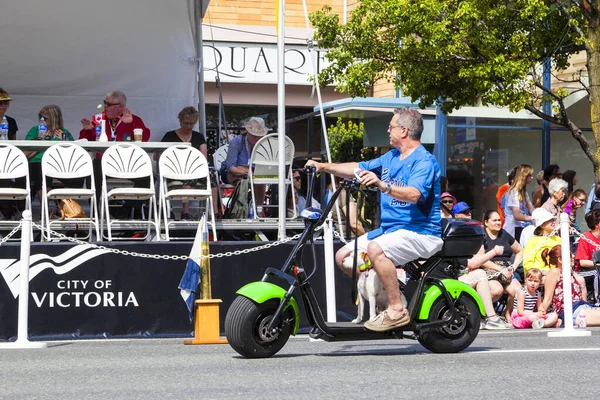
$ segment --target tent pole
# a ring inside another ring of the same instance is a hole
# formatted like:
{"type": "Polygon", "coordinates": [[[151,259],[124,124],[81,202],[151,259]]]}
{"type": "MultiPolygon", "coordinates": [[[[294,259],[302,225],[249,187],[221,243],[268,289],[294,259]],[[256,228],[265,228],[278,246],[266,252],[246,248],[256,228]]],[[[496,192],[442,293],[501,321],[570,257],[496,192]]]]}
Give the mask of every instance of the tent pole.
{"type": "Polygon", "coordinates": [[[285,80],[284,76],[285,72],[285,33],[284,14],[285,0],[279,0],[277,28],[277,65],[278,85],[277,89],[278,107],[278,152],[279,150],[278,169],[279,178],[278,187],[278,196],[279,200],[278,211],[278,239],[280,240],[286,237],[286,187],[285,183],[286,173],[286,145],[285,141],[286,137],[285,98],[285,80]]]}
{"type": "Polygon", "coordinates": [[[199,130],[204,136],[206,139],[206,122],[205,99],[205,84],[203,64],[203,43],[202,24],[203,18],[202,5],[203,5],[201,0],[197,2],[195,9],[195,14],[197,26],[196,55],[198,62],[198,100],[199,122],[199,130]]]}

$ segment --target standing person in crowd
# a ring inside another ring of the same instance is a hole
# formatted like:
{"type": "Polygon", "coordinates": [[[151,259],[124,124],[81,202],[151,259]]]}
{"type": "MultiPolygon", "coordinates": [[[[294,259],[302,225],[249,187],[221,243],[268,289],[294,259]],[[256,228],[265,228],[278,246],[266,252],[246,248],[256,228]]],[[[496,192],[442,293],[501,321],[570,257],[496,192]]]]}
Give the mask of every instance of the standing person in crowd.
{"type": "Polygon", "coordinates": [[[600,184],[596,183],[592,183],[591,187],[586,205],[586,210],[585,208],[586,213],[593,209],[600,209],[600,184]]]}
{"type": "Polygon", "coordinates": [[[316,200],[314,198],[310,199],[310,204],[306,196],[306,185],[301,184],[303,183],[302,174],[300,168],[293,171],[293,177],[294,193],[296,197],[296,214],[300,215],[300,212],[306,208],[310,207],[320,209],[321,207],[320,203],[316,200]]]}
{"type": "Polygon", "coordinates": [[[544,170],[543,181],[534,192],[532,197],[533,199],[533,204],[535,208],[539,208],[543,204],[545,203],[550,196],[547,185],[553,178],[561,178],[562,175],[559,166],[555,164],[552,164],[547,166],[544,170]]]}
{"type": "MultiPolygon", "coordinates": [[[[539,170],[536,176],[536,181],[539,187],[543,182],[544,171],[543,170],[539,170]]],[[[533,194],[532,192],[532,196],[533,198],[533,194]]],[[[537,190],[537,187],[536,188],[537,190]]]]}
{"type": "Polygon", "coordinates": [[[496,201],[497,201],[495,197],[498,191],[499,186],[497,182],[498,178],[497,173],[492,173],[487,187],[484,190],[482,194],[482,210],[492,209],[496,208],[496,201]]]}
{"type": "Polygon", "coordinates": [[[562,175],[562,179],[564,180],[568,183],[567,194],[567,199],[573,192],[575,187],[578,183],[578,179],[576,173],[576,171],[572,170],[565,170],[562,175]]]}
{"type": "MultiPolygon", "coordinates": [[[[227,156],[221,165],[220,175],[224,183],[235,185],[243,178],[248,176],[250,165],[250,160],[253,147],[258,141],[262,137],[266,135],[270,129],[265,124],[264,118],[256,117],[252,117],[244,125],[246,133],[237,136],[230,141],[227,156]]],[[[264,203],[265,193],[265,185],[255,185],[254,190],[256,198],[256,205],[259,206],[264,203]]]]}
{"type": "Polygon", "coordinates": [[[600,250],[600,210],[592,210],[585,215],[585,220],[587,225],[590,230],[584,233],[582,238],[580,238],[575,256],[575,260],[578,267],[577,272],[585,279],[588,292],[594,293],[595,300],[598,301],[598,273],[593,260],[593,253],[600,250]]]}
{"type": "Polygon", "coordinates": [[[566,197],[566,194],[568,185],[566,181],[559,178],[555,178],[550,181],[548,185],[548,189],[550,196],[548,199],[541,207],[549,212],[557,218],[557,224],[559,221],[559,216],[562,211],[560,205],[566,197]]]}
{"type": "Polygon", "coordinates": [[[534,208],[527,192],[527,185],[533,180],[533,169],[530,165],[522,164],[518,166],[515,178],[505,195],[506,199],[504,209],[505,220],[504,229],[518,241],[522,230],[531,223],[531,214],[534,208]]]}
{"type": "Polygon", "coordinates": [[[496,194],[497,208],[498,213],[500,216],[502,222],[502,226],[504,226],[505,220],[504,211],[504,207],[506,200],[505,194],[514,181],[516,173],[517,167],[515,167],[508,171],[507,174],[508,183],[499,186],[498,190],[496,194]]]}
{"type": "MultiPolygon", "coordinates": [[[[133,115],[131,111],[127,106],[127,98],[122,91],[114,91],[107,94],[104,100],[104,109],[106,121],[105,125],[106,133],[109,141],[123,141],[123,135],[127,133],[133,135],[134,129],[143,129],[142,141],[147,142],[150,138],[150,131],[139,116],[133,115]]],[[[85,139],[89,141],[97,141],[94,122],[86,118],[81,119],[82,129],[79,136],[80,139],[85,139]]],[[[101,159],[102,155],[98,153],[93,161],[94,169],[94,177],[96,188],[97,198],[100,199],[102,191],[102,176],[101,159]]],[[[146,184],[146,182],[134,182],[134,185],[139,184],[146,184]]]]}
{"type": "Polygon", "coordinates": [[[544,170],[539,170],[536,176],[536,181],[538,186],[533,190],[531,198],[532,198],[532,202],[536,208],[540,207],[541,205],[536,206],[536,201],[540,201],[541,203],[541,196],[546,188],[545,184],[548,183],[544,181],[544,170]],[[539,192],[539,197],[538,195],[539,192]]]}
{"type": "Polygon", "coordinates": [[[581,208],[585,204],[587,200],[587,196],[586,192],[582,189],[575,189],[571,194],[571,195],[564,205],[562,210],[569,215],[570,221],[571,226],[578,231],[580,231],[577,220],[577,210],[581,208]]]}
{"type": "MultiPolygon", "coordinates": [[[[62,112],[59,106],[55,105],[46,105],[39,111],[38,115],[39,121],[43,117],[45,121],[47,130],[43,138],[39,131],[39,125],[33,126],[26,135],[25,140],[45,140],[60,141],[64,140],[73,141],[74,139],[72,135],[64,126],[62,112]]],[[[33,201],[37,193],[41,201],[42,179],[42,173],[41,162],[44,151],[30,151],[25,153],[29,160],[30,181],[31,193],[31,200],[33,201]]],[[[52,187],[52,179],[47,177],[46,182],[47,189],[52,187]]],[[[77,180],[77,185],[79,184],[79,180],[77,180]]],[[[83,179],[80,184],[83,185],[83,179]]]]}
{"type": "Polygon", "coordinates": [[[447,211],[449,210],[451,211],[456,204],[457,202],[456,198],[451,194],[448,192],[444,192],[441,196],[440,201],[441,205],[440,208],[441,214],[443,218],[452,218],[452,217],[451,213],[447,211]]]}
{"type": "MultiPolygon", "coordinates": [[[[352,162],[339,164],[321,163],[310,160],[306,164],[315,166],[317,171],[322,171],[342,177],[353,177],[357,168],[362,184],[377,187],[381,192],[380,210],[381,224],[379,228],[356,239],[358,251],[366,252],[388,295],[389,302],[388,308],[374,318],[365,323],[365,328],[374,331],[386,331],[408,324],[411,318],[408,311],[402,302],[397,277],[396,266],[405,264],[416,259],[430,257],[442,248],[440,204],[440,169],[436,160],[423,146],[420,141],[423,130],[423,118],[415,108],[396,108],[388,128],[391,150],[380,157],[366,162],[352,162]]],[[[346,274],[352,273],[343,267],[343,261],[354,252],[354,242],[350,242],[336,253],[336,263],[346,274]]]]}
{"type": "MultiPolygon", "coordinates": [[[[537,309],[543,313],[547,312],[552,304],[552,310],[558,314],[558,318],[564,322],[564,283],[562,269],[562,249],[561,245],[557,245],[549,249],[544,249],[541,256],[546,265],[547,273],[545,277],[544,287],[544,299],[542,305],[537,309]]],[[[585,301],[587,294],[586,288],[582,278],[577,274],[571,271],[572,311],[573,325],[578,326],[580,322],[579,314],[585,309],[585,318],[587,326],[600,326],[600,308],[593,308],[590,304],[585,301]]]]}
{"type": "MultiPolygon", "coordinates": [[[[0,88],[0,122],[5,116],[8,124],[8,140],[15,140],[18,127],[15,120],[6,114],[12,99],[4,89],[0,88]]],[[[2,200],[0,203],[0,211],[6,220],[12,219],[15,214],[15,211],[19,211],[24,208],[24,201],[2,200]]],[[[25,186],[25,180],[20,178],[14,182],[7,180],[0,181],[0,188],[18,187],[23,189],[25,186]]]]}
{"type": "MultiPolygon", "coordinates": [[[[192,147],[198,149],[204,156],[207,160],[207,148],[205,139],[203,134],[193,129],[198,121],[199,114],[195,107],[189,106],[184,108],[179,112],[178,117],[180,128],[166,133],[161,140],[161,142],[190,142],[192,147]]],[[[216,181],[211,173],[209,180],[211,182],[214,213],[218,213],[216,181]]],[[[188,220],[192,219],[189,213],[189,201],[182,201],[182,211],[181,220],[188,220]]],[[[186,181],[183,186],[187,189],[198,186],[201,182],[193,181],[186,181]]]]}
{"type": "Polygon", "coordinates": [[[526,275],[528,270],[532,268],[536,268],[541,270],[545,276],[549,267],[541,256],[542,249],[549,249],[556,245],[561,243],[561,237],[553,233],[557,226],[555,217],[542,207],[534,210],[532,217],[534,229],[533,236],[528,239],[525,244],[521,243],[524,248],[523,253],[523,262],[524,274],[526,275]]]}
{"type": "Polygon", "coordinates": [[[516,295],[517,305],[516,309],[512,314],[512,324],[517,329],[531,328],[538,329],[545,327],[558,327],[562,323],[558,321],[558,315],[554,312],[547,313],[538,311],[542,304],[541,295],[538,289],[542,280],[542,274],[540,270],[534,268],[529,270],[525,278],[525,283],[520,290],[518,290],[516,295]]]}
{"type": "Polygon", "coordinates": [[[6,91],[2,88],[0,88],[0,122],[5,116],[8,123],[8,140],[16,140],[16,135],[18,128],[16,121],[11,117],[6,114],[12,99],[6,91]]]}
{"type": "MultiPolygon", "coordinates": [[[[340,213],[341,231],[344,236],[346,236],[346,230],[347,222],[349,219],[350,227],[350,233],[352,237],[363,236],[366,232],[361,222],[357,217],[357,205],[355,200],[351,195],[349,198],[347,203],[347,197],[348,193],[343,189],[336,201],[337,207],[333,207],[332,212],[332,221],[334,225],[338,225],[338,219],[337,210],[339,209],[340,213]]],[[[330,199],[333,194],[333,186],[331,183],[331,175],[327,175],[328,183],[325,196],[325,204],[328,204],[330,199]]],[[[340,179],[336,177],[336,188],[338,187],[340,179]]]]}
{"type": "Polygon", "coordinates": [[[489,261],[482,265],[489,277],[494,276],[490,282],[492,289],[492,295],[499,297],[503,294],[507,294],[508,298],[505,318],[510,321],[515,295],[521,286],[514,276],[515,272],[511,265],[519,265],[522,258],[522,248],[519,243],[501,227],[501,221],[498,213],[493,210],[487,210],[484,214],[483,221],[485,232],[484,250],[488,251],[496,246],[502,246],[504,250],[503,253],[496,255],[489,261]],[[514,261],[511,260],[514,254],[514,261]]]}

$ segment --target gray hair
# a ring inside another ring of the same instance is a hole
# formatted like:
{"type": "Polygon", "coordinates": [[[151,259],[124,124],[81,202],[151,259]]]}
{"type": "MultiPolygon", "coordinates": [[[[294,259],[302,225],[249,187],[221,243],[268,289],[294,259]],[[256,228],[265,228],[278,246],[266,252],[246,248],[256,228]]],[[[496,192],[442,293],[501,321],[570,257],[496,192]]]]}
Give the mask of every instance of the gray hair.
{"type": "Polygon", "coordinates": [[[113,97],[117,99],[121,105],[125,106],[127,102],[127,98],[125,94],[121,91],[112,91],[107,94],[106,97],[113,97]]]}
{"type": "Polygon", "coordinates": [[[548,185],[548,189],[550,194],[552,194],[559,191],[564,190],[568,188],[568,183],[564,180],[559,178],[555,178],[550,181],[548,185]]]}
{"type": "Polygon", "coordinates": [[[394,114],[399,115],[397,120],[398,126],[403,126],[407,128],[409,132],[408,137],[413,140],[420,141],[423,130],[423,120],[421,115],[417,109],[406,107],[394,109],[394,114]]]}

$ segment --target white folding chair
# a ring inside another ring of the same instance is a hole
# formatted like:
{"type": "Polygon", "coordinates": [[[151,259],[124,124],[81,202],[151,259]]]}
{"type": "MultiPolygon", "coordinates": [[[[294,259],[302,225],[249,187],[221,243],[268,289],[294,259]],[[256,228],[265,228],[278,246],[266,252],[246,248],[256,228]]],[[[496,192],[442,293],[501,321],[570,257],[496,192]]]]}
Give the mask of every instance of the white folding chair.
{"type": "Polygon", "coordinates": [[[223,198],[223,191],[226,189],[233,189],[235,185],[221,183],[222,181],[220,174],[220,170],[223,163],[227,157],[229,144],[225,144],[214,151],[213,156],[213,164],[216,171],[217,177],[216,181],[217,183],[217,188],[219,196],[219,200],[222,207],[226,207],[228,198],[223,198]]]}
{"type": "Polygon", "coordinates": [[[189,146],[178,145],[172,146],[163,152],[159,160],[160,193],[159,218],[164,217],[165,234],[166,240],[170,240],[170,225],[184,224],[189,222],[183,221],[169,221],[168,217],[170,210],[167,204],[174,200],[188,201],[193,200],[205,200],[205,209],[210,217],[209,224],[212,224],[213,237],[216,241],[216,230],[214,214],[212,204],[212,194],[207,160],[199,150],[189,146]],[[170,190],[167,185],[167,179],[180,181],[201,180],[206,180],[206,189],[188,188],[179,188],[170,190]]]}
{"type": "MultiPolygon", "coordinates": [[[[253,209],[255,218],[258,218],[254,189],[254,184],[278,184],[279,171],[278,169],[279,161],[278,134],[271,134],[263,137],[257,141],[252,150],[250,164],[254,167],[249,169],[249,174],[253,209]]],[[[294,187],[291,181],[292,173],[292,164],[295,152],[294,144],[290,138],[286,136],[285,152],[286,150],[285,159],[286,171],[285,184],[291,186],[294,215],[296,215],[296,205],[294,191],[294,187]]],[[[281,199],[285,205],[285,199],[281,199]]]]}
{"type": "MultiPolygon", "coordinates": [[[[138,225],[141,221],[147,225],[147,235],[142,240],[148,239],[151,232],[151,227],[154,227],[157,237],[160,238],[160,232],[153,172],[151,159],[145,150],[134,144],[122,142],[113,144],[104,152],[102,159],[102,193],[101,224],[104,228],[104,220],[106,219],[107,236],[103,234],[109,241],[113,241],[112,226],[116,224],[123,226],[130,224],[138,225]],[[142,220],[127,220],[127,221],[111,219],[109,208],[109,201],[116,200],[130,200],[149,201],[148,218],[144,220],[144,214],[142,211],[142,220]],[[148,187],[116,187],[108,190],[107,181],[115,179],[133,180],[147,178],[149,182],[148,187]]],[[[131,240],[131,238],[123,238],[119,240],[131,240]]]]}
{"type": "Polygon", "coordinates": [[[42,173],[42,186],[41,213],[42,225],[46,232],[45,239],[50,240],[50,230],[53,225],[88,223],[89,227],[88,238],[91,242],[92,234],[92,227],[94,227],[97,240],[100,240],[97,211],[97,203],[92,160],[88,152],[77,144],[66,142],[60,142],[47,149],[44,154],[41,161],[42,173]],[[49,201],[61,199],[89,200],[89,218],[67,218],[63,220],[50,220],[49,209],[49,201]],[[91,188],[72,187],[66,179],[86,178],[90,176],[91,188]],[[46,177],[60,179],[66,187],[48,190],[46,183],[46,177]]]}
{"type": "MultiPolygon", "coordinates": [[[[7,143],[0,143],[0,181],[3,181],[5,187],[0,187],[0,200],[8,201],[25,200],[25,209],[31,211],[30,183],[29,174],[28,161],[26,156],[19,148],[7,143]],[[11,187],[12,180],[25,177],[25,188],[21,188],[11,187]]],[[[5,226],[9,228],[15,228],[21,221],[4,220],[0,222],[0,226],[5,226]]]]}

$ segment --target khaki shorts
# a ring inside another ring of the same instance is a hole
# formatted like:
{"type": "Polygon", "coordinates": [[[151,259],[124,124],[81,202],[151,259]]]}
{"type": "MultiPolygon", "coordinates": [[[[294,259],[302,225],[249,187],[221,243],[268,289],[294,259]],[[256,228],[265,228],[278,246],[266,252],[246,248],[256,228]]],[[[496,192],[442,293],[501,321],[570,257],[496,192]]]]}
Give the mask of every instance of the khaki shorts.
{"type": "MultiPolygon", "coordinates": [[[[396,267],[420,258],[428,258],[442,249],[443,241],[441,238],[430,235],[426,235],[401,229],[389,233],[385,233],[377,238],[373,239],[382,249],[386,257],[392,261],[396,267]]],[[[370,241],[366,234],[358,237],[358,251],[367,252],[367,248],[370,241]]],[[[354,241],[351,241],[343,247],[352,252],[354,251],[354,241]]]]}

